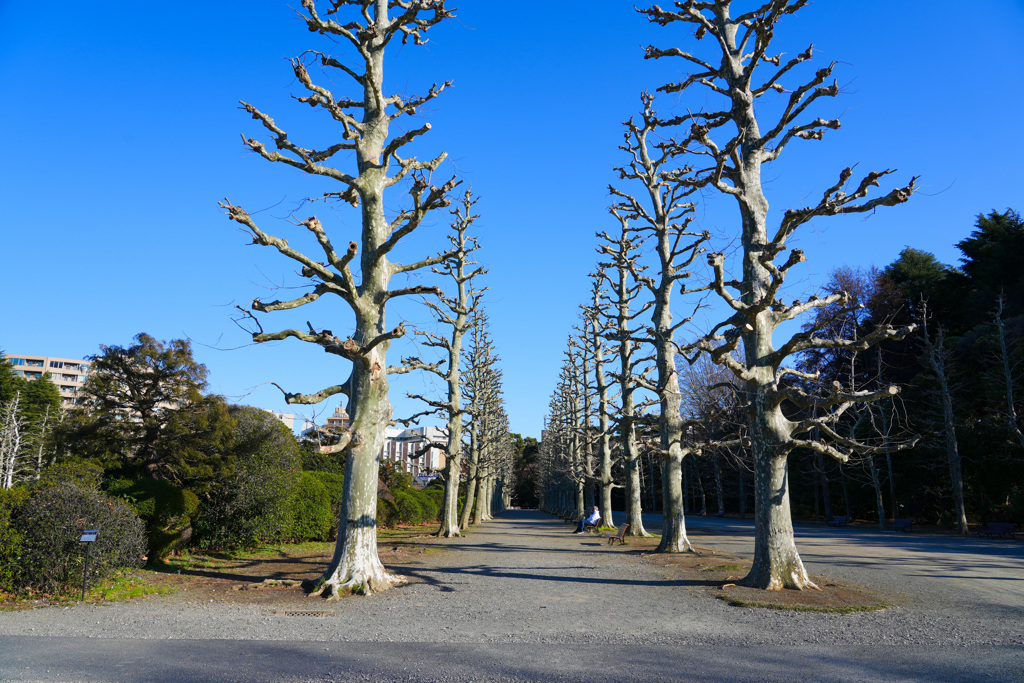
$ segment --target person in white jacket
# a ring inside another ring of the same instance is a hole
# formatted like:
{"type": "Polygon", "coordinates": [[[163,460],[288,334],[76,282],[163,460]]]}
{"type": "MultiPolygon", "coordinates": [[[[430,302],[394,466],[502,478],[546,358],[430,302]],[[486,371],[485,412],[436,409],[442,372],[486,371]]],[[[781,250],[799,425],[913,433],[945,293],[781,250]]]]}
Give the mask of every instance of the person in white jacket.
{"type": "Polygon", "coordinates": [[[580,519],[577,528],[574,532],[576,534],[580,534],[584,533],[585,526],[595,526],[600,519],[600,515],[598,507],[594,505],[593,511],[590,517],[580,519]]]}

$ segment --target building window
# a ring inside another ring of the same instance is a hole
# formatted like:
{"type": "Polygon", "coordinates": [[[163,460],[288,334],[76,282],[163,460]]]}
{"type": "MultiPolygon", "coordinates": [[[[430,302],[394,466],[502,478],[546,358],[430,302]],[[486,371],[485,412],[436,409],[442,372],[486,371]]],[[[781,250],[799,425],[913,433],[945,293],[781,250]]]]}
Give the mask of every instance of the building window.
{"type": "Polygon", "coordinates": [[[39,360],[32,360],[28,359],[30,360],[26,360],[26,364],[30,367],[43,367],[44,365],[43,361],[39,360]]]}
{"type": "Polygon", "coordinates": [[[60,361],[50,361],[48,365],[52,368],[60,369],[64,367],[64,363],[60,361]]]}
{"type": "Polygon", "coordinates": [[[17,366],[18,365],[24,365],[25,363],[25,359],[19,358],[8,358],[9,362],[13,365],[17,366]]]}

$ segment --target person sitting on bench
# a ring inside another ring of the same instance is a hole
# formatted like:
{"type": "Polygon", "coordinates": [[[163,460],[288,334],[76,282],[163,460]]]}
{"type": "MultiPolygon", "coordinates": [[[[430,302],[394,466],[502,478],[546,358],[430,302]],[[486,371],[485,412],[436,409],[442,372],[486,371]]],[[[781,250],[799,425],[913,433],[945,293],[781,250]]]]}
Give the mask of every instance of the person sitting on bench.
{"type": "Polygon", "coordinates": [[[594,505],[592,514],[587,518],[581,518],[578,522],[577,529],[572,533],[579,534],[584,533],[585,526],[594,526],[600,518],[599,508],[594,505]]]}

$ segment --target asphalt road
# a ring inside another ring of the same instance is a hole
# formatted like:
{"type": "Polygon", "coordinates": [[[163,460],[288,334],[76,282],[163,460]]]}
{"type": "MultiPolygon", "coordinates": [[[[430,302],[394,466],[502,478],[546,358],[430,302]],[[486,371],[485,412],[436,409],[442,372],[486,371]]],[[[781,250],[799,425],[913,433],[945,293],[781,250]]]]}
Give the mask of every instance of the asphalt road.
{"type": "MultiPolygon", "coordinates": [[[[187,603],[178,598],[159,598],[134,603],[0,613],[0,681],[464,681],[560,680],[569,681],[791,681],[1022,681],[1024,672],[1024,542],[955,539],[850,528],[798,527],[798,543],[810,571],[905,596],[898,607],[875,613],[835,615],[732,608],[694,584],[668,578],[656,567],[588,537],[572,536],[567,526],[543,513],[514,511],[452,542],[452,551],[394,569],[409,576],[411,585],[367,598],[310,604],[315,616],[286,616],[265,605],[187,603]]],[[[732,519],[690,518],[689,529],[695,544],[745,554],[752,548],[751,524],[732,519]]]]}

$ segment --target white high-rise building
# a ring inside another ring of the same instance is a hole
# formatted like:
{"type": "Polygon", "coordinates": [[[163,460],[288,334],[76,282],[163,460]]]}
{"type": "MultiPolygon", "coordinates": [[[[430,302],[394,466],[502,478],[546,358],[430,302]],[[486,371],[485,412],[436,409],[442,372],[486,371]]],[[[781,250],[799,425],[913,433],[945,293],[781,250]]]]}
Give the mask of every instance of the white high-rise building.
{"type": "MultiPolygon", "coordinates": [[[[395,463],[399,470],[410,473],[421,481],[445,467],[446,460],[443,449],[433,446],[418,457],[413,456],[429,443],[442,445],[447,443],[447,430],[435,427],[416,427],[405,429],[397,427],[386,427],[384,444],[381,453],[381,461],[395,463]]],[[[339,405],[331,416],[327,418],[321,433],[328,436],[339,434],[350,426],[351,419],[344,407],[339,405]]],[[[315,428],[311,426],[302,433],[308,438],[315,437],[315,428]]],[[[321,448],[326,449],[330,447],[326,445],[321,448]]]]}

